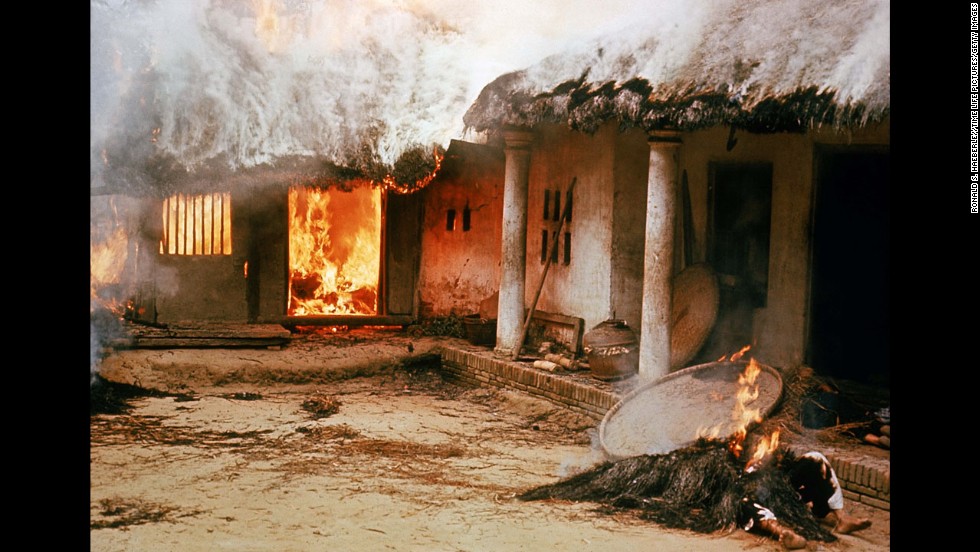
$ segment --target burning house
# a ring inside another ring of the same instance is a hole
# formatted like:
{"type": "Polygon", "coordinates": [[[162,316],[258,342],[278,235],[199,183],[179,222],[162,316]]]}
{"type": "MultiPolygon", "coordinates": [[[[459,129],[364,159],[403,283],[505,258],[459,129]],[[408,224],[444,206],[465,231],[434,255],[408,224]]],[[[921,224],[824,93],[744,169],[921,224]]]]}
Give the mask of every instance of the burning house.
{"type": "Polygon", "coordinates": [[[497,322],[495,350],[504,355],[521,347],[526,308],[581,320],[586,329],[615,318],[635,329],[639,340],[639,374],[654,377],[671,372],[673,280],[689,266],[709,266],[719,282],[718,311],[700,358],[711,359],[751,342],[756,356],[773,366],[811,365],[834,375],[888,381],[886,271],[889,140],[889,3],[848,0],[821,3],[778,0],[695,4],[567,48],[525,69],[483,80],[478,95],[464,64],[445,52],[464,43],[464,31],[439,27],[433,15],[367,8],[359,16],[302,4],[212,2],[201,7],[109,8],[93,11],[93,26],[138,16],[134,30],[162,17],[190,25],[180,41],[146,40],[125,29],[93,40],[114,89],[94,98],[115,97],[108,120],[93,130],[93,300],[115,302],[131,319],[150,323],[215,322],[293,324],[408,324],[423,316],[473,313],[492,300],[497,322]],[[313,31],[330,17],[350,35],[323,37],[313,31]],[[419,36],[407,51],[397,35],[419,36]]]}
{"type": "MultiPolygon", "coordinates": [[[[887,385],[889,379],[887,274],[890,119],[889,3],[884,0],[735,0],[657,3],[657,9],[606,20],[594,32],[535,52],[534,61],[485,63],[471,30],[498,10],[489,4],[472,17],[441,13],[423,2],[316,2],[211,0],[204,2],[92,2],[91,278],[93,381],[101,346],[117,338],[119,317],[141,328],[190,329],[196,346],[270,343],[295,326],[407,326],[431,317],[472,315],[493,320],[489,350],[440,348],[446,378],[505,378],[539,396],[570,398],[569,409],[603,421],[598,436],[607,457],[613,445],[641,445],[579,477],[527,492],[520,499],[569,498],[643,510],[650,520],[709,532],[730,525],[755,476],[752,462],[730,449],[781,403],[784,369],[810,365],[820,374],[887,385]],[[516,365],[534,317],[558,329],[550,336],[581,355],[589,328],[631,329],[636,341],[611,341],[611,350],[630,349],[626,374],[641,376],[620,387],[516,365]],[[735,358],[710,362],[745,347],[760,364],[762,394],[742,383],[735,358]],[[677,429],[668,446],[653,449],[641,438],[677,429]],[[736,441],[716,441],[732,434],[728,419],[738,422],[736,441]],[[713,416],[724,422],[711,428],[700,423],[713,416]]],[[[790,524],[813,522],[795,500],[779,512],[790,524]]],[[[796,492],[777,474],[780,502],[796,492]]],[[[831,540],[823,529],[808,526],[807,538],[831,540]]],[[[504,14],[502,27],[523,17],[504,14]]],[[[777,449],[778,433],[763,448],[777,449]]]]}
{"type": "Polygon", "coordinates": [[[335,11],[333,4],[214,1],[188,6],[181,3],[93,3],[92,252],[92,309],[103,308],[148,325],[197,324],[407,324],[416,318],[422,206],[419,193],[440,169],[446,120],[418,117],[431,109],[450,113],[461,92],[434,99],[431,91],[464,88],[462,79],[421,87],[442,53],[436,46],[454,37],[451,31],[433,28],[429,16],[372,4],[335,11]],[[402,36],[429,36],[409,49],[402,36]],[[343,29],[345,35],[323,35],[318,29],[343,29]],[[392,88],[379,92],[376,82],[387,81],[392,88]]]}

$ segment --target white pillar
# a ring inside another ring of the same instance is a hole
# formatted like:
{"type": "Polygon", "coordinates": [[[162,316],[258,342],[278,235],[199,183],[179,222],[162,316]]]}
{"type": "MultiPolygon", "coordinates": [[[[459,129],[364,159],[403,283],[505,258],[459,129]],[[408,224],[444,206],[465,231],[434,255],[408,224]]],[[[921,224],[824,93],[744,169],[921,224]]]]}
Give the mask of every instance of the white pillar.
{"type": "Polygon", "coordinates": [[[503,134],[505,142],[505,172],[501,250],[501,268],[495,355],[508,357],[519,350],[524,321],[528,184],[530,157],[530,144],[533,137],[531,132],[521,129],[506,129],[503,134]]]}
{"type": "Polygon", "coordinates": [[[681,143],[679,131],[652,131],[649,138],[650,156],[647,191],[646,227],[642,310],[641,318],[639,375],[646,379],[654,379],[667,375],[670,371],[671,340],[670,323],[672,288],[675,197],[677,170],[676,153],[681,143]]]}

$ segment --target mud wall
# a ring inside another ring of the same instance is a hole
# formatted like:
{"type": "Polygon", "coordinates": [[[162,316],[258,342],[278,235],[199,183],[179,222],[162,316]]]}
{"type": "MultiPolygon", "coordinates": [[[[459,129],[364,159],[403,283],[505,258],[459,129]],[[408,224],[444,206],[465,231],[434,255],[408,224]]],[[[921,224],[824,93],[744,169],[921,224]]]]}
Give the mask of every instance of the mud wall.
{"type": "MultiPolygon", "coordinates": [[[[571,233],[571,261],[564,265],[564,242],[560,240],[558,262],[551,265],[537,309],[585,318],[586,329],[610,317],[622,318],[638,329],[642,290],[646,187],[649,152],[646,135],[640,131],[621,132],[613,125],[607,125],[591,136],[555,126],[537,127],[532,147],[528,203],[527,304],[531,303],[542,269],[542,231],[557,226],[544,218],[545,190],[566,190],[572,177],[577,177],[572,220],[564,230],[571,233]]],[[[683,257],[682,187],[677,186],[674,258],[674,274],[688,265],[708,260],[709,174],[711,163],[767,163],[772,165],[772,193],[768,285],[765,308],[756,308],[744,322],[757,358],[775,367],[802,364],[807,339],[814,174],[814,149],[820,145],[886,145],[889,141],[889,125],[888,121],[857,131],[818,130],[805,133],[752,134],[720,127],[683,134],[678,156],[678,178],[687,171],[693,227],[691,260],[683,257]]]]}
{"type": "Polygon", "coordinates": [[[421,258],[419,276],[420,315],[427,316],[455,314],[464,315],[477,312],[481,301],[497,292],[499,284],[504,170],[504,156],[501,148],[471,145],[450,147],[442,173],[422,191],[423,215],[421,258]],[[468,226],[464,228],[464,218],[468,218],[468,226]]]}
{"type": "Polygon", "coordinates": [[[145,243],[156,251],[154,270],[156,321],[162,323],[213,321],[242,323],[259,319],[275,320],[283,314],[285,297],[285,268],[286,241],[285,192],[281,189],[270,189],[259,192],[243,189],[233,191],[231,197],[231,254],[209,255],[172,255],[159,253],[158,237],[162,231],[157,223],[161,207],[158,201],[149,203],[146,212],[148,227],[145,243]]]}
{"type": "Polygon", "coordinates": [[[551,263],[537,305],[537,310],[584,318],[587,329],[612,316],[614,310],[611,296],[614,232],[614,195],[617,133],[615,127],[606,126],[594,135],[568,131],[563,127],[549,125],[536,129],[531,155],[529,183],[526,305],[532,302],[546,264],[542,259],[543,248],[551,246],[551,238],[558,225],[555,214],[555,195],[560,196],[559,205],[563,210],[572,178],[576,179],[573,197],[572,218],[560,232],[570,234],[570,247],[566,257],[565,238],[560,236],[556,262],[551,263]]]}

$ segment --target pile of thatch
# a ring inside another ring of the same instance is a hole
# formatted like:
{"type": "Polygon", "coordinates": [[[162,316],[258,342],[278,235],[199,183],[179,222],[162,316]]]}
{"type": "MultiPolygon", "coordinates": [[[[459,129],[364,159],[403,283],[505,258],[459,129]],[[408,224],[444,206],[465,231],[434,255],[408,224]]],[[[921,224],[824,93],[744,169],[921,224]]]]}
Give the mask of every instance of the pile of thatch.
{"type": "Polygon", "coordinates": [[[807,365],[783,372],[783,396],[778,410],[763,420],[753,433],[769,435],[779,430],[782,442],[793,442],[836,445],[860,443],[864,435],[877,429],[882,424],[874,419],[874,411],[887,403],[887,399],[877,396],[871,396],[872,392],[880,394],[878,390],[864,389],[867,396],[857,398],[852,391],[846,393],[838,388],[838,383],[831,379],[819,376],[807,365]],[[836,424],[817,427],[807,421],[815,409],[821,409],[827,395],[836,397],[833,412],[826,412],[828,419],[836,416],[836,424]]]}
{"type": "Polygon", "coordinates": [[[118,497],[99,500],[98,519],[93,518],[90,522],[91,530],[110,528],[125,528],[136,525],[164,522],[173,522],[179,517],[195,516],[205,512],[197,510],[182,512],[179,507],[161,503],[157,503],[136,499],[129,499],[118,497]]]}
{"type": "Polygon", "coordinates": [[[728,451],[725,442],[702,440],[695,444],[666,454],[633,456],[616,462],[606,462],[588,471],[552,484],[530,490],[517,497],[525,501],[551,499],[596,502],[605,511],[632,510],[641,517],[672,528],[686,529],[704,533],[734,529],[745,522],[742,500],[747,498],[772,510],[782,524],[792,528],[807,539],[829,542],[837,539],[815,519],[807,506],[801,502],[789,479],[787,468],[795,458],[791,452],[781,451],[755,471],[746,474],[743,464],[728,451]]]}
{"type": "Polygon", "coordinates": [[[90,415],[107,414],[122,414],[127,412],[132,408],[130,403],[131,399],[150,397],[175,397],[186,400],[192,398],[188,395],[169,393],[143,388],[138,386],[110,381],[95,373],[90,386],[90,415]]]}
{"type": "MultiPolygon", "coordinates": [[[[728,451],[726,443],[702,439],[691,446],[660,455],[641,455],[599,465],[587,471],[553,484],[531,489],[518,497],[523,500],[553,499],[595,502],[603,512],[632,511],[640,517],[668,527],[686,529],[705,533],[736,528],[743,522],[742,499],[750,497],[774,512],[781,522],[809,540],[834,541],[835,537],[815,519],[807,506],[801,503],[789,479],[790,468],[797,457],[789,449],[780,449],[752,473],[745,473],[745,464],[728,451]]],[[[830,384],[806,366],[783,374],[783,398],[778,409],[753,430],[744,444],[747,451],[752,451],[751,441],[779,430],[783,441],[807,441],[810,437],[801,421],[803,407],[814,392],[830,384]]],[[[849,424],[816,431],[814,437],[822,443],[855,438],[841,432],[849,424]]]]}
{"type": "Polygon", "coordinates": [[[338,412],[342,403],[339,399],[319,393],[307,398],[301,405],[303,409],[311,413],[313,419],[319,419],[329,417],[338,412]]]}

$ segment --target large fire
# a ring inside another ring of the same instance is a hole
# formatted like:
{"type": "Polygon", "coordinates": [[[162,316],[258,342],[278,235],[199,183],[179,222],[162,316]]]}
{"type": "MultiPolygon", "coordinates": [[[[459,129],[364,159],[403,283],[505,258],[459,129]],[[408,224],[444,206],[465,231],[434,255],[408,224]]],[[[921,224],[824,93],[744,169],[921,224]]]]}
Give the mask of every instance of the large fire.
{"type": "Polygon", "coordinates": [[[109,309],[115,312],[120,312],[123,307],[116,298],[110,294],[106,295],[101,293],[109,287],[120,283],[121,278],[127,258],[128,239],[124,228],[119,226],[103,241],[97,241],[94,236],[90,243],[90,279],[91,305],[93,309],[97,306],[109,309]]]}
{"type": "Polygon", "coordinates": [[[287,314],[293,316],[352,314],[365,315],[378,314],[378,288],[380,279],[382,190],[376,187],[358,187],[351,191],[321,189],[312,187],[292,187],[289,192],[289,302],[287,314]]]}
{"type": "MultiPolygon", "coordinates": [[[[738,388],[736,392],[735,403],[732,411],[730,424],[721,424],[711,427],[701,427],[696,434],[698,438],[718,439],[721,435],[723,428],[735,428],[728,442],[728,448],[736,458],[740,457],[743,450],[742,444],[746,438],[749,424],[762,422],[761,409],[749,406],[759,398],[759,387],[756,380],[761,372],[761,367],[755,359],[751,358],[746,367],[738,377],[738,388]]],[[[750,464],[758,462],[778,446],[778,431],[770,439],[766,438],[761,441],[750,464]]],[[[726,359],[730,362],[738,362],[751,347],[747,345],[726,359]]],[[[724,362],[727,355],[720,358],[717,362],[724,362]]]]}

